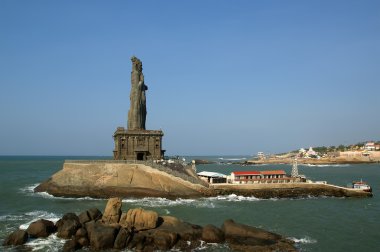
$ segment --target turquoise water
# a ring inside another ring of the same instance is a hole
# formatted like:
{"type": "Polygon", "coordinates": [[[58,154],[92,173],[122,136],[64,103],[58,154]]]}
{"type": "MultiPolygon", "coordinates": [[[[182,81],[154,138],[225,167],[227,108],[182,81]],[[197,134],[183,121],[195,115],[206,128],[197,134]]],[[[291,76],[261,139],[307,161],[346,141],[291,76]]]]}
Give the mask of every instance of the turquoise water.
{"type": "MultiPolygon", "coordinates": [[[[302,251],[380,251],[380,164],[363,164],[361,165],[299,166],[300,174],[304,174],[312,180],[326,180],[330,183],[344,186],[353,180],[362,179],[370,184],[373,188],[374,197],[362,199],[336,198],[268,199],[262,200],[251,197],[241,197],[234,195],[212,198],[167,200],[162,198],[124,199],[123,210],[138,207],[155,210],[161,215],[169,214],[189,222],[202,225],[209,223],[220,226],[225,219],[231,218],[239,222],[263,228],[280,234],[295,240],[298,248],[302,251]]],[[[99,159],[99,157],[0,157],[0,244],[7,234],[20,227],[25,228],[31,222],[40,218],[56,220],[67,212],[74,212],[78,213],[91,207],[97,207],[103,211],[106,201],[87,198],[73,199],[53,197],[45,193],[33,193],[33,188],[39,183],[49,177],[61,168],[65,159],[99,159]]],[[[290,173],[291,165],[276,165],[244,166],[228,164],[197,165],[198,171],[214,171],[228,174],[234,170],[258,170],[283,169],[290,173]]],[[[52,236],[47,239],[32,240],[27,243],[27,247],[34,251],[58,251],[62,248],[64,241],[52,236]]],[[[230,159],[236,159],[244,157],[197,157],[199,158],[226,162],[230,159]]],[[[223,247],[215,247],[211,245],[205,245],[207,251],[228,250],[223,247]]],[[[0,251],[11,251],[12,250],[0,247],[0,251]]],[[[195,157],[188,157],[189,161],[195,157]]]]}

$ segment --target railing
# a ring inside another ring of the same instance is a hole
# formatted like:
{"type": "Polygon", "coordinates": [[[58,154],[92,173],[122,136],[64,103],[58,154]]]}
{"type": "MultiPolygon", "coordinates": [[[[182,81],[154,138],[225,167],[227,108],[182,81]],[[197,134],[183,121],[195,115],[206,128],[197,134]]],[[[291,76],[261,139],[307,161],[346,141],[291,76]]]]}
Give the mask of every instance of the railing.
{"type": "Polygon", "coordinates": [[[163,165],[157,163],[152,160],[145,161],[133,160],[65,160],[65,163],[105,163],[126,164],[140,164],[149,166],[156,169],[167,173],[180,178],[186,181],[188,181],[192,183],[199,184],[203,185],[202,181],[185,173],[185,171],[181,172],[171,169],[170,168],[163,165]]]}

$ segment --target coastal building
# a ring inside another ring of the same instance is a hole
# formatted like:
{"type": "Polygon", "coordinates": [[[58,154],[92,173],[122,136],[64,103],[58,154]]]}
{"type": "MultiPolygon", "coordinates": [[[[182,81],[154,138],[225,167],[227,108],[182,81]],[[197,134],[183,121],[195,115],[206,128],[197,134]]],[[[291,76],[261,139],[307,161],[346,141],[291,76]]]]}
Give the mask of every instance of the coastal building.
{"type": "Polygon", "coordinates": [[[235,171],[231,173],[230,178],[230,182],[234,184],[246,184],[267,183],[285,183],[300,182],[300,178],[289,177],[284,170],[269,170],[267,171],[235,171]]]}
{"type": "Polygon", "coordinates": [[[371,151],[375,151],[376,149],[375,143],[372,141],[368,142],[364,145],[364,150],[371,151]]]}
{"type": "Polygon", "coordinates": [[[260,159],[265,159],[265,155],[264,152],[258,152],[257,156],[259,160],[260,159]]]}
{"type": "Polygon", "coordinates": [[[197,173],[198,177],[199,177],[206,182],[211,183],[209,184],[218,183],[226,183],[227,181],[227,176],[224,174],[213,172],[206,171],[202,171],[202,172],[197,173]]]}
{"type": "Polygon", "coordinates": [[[162,150],[162,138],[164,134],[161,130],[128,130],[122,127],[118,127],[113,136],[114,138],[115,146],[113,154],[115,160],[159,160],[163,159],[165,150],[162,150]]]}
{"type": "Polygon", "coordinates": [[[144,76],[142,72],[142,62],[134,56],[131,58],[132,64],[130,100],[130,108],[128,112],[128,126],[126,130],[124,127],[118,127],[113,135],[115,146],[114,144],[113,157],[116,160],[139,160],[143,161],[148,160],[163,160],[165,150],[162,149],[162,142],[163,134],[162,130],[146,130],[145,126],[146,122],[147,109],[146,108],[146,92],[148,89],[144,82],[144,76]]]}

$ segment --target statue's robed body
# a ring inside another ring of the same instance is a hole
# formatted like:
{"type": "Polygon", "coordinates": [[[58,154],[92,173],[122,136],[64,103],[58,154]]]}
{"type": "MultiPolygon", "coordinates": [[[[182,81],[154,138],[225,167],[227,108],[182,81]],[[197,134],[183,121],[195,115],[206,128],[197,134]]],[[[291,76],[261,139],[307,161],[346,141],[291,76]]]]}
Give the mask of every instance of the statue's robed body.
{"type": "Polygon", "coordinates": [[[146,95],[145,93],[148,88],[144,82],[144,76],[142,72],[142,62],[137,58],[134,55],[131,59],[132,63],[131,81],[130,104],[130,109],[128,113],[128,130],[145,130],[146,114],[147,114],[146,105],[146,95]]]}

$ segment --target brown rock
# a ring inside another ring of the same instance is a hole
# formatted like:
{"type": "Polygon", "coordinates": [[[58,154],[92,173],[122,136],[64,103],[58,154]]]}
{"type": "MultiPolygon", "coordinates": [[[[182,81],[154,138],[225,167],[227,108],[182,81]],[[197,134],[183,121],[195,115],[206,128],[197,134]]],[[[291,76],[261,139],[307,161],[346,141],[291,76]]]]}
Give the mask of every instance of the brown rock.
{"type": "Polygon", "coordinates": [[[226,240],[231,248],[235,251],[296,251],[292,241],[288,240],[277,234],[266,231],[265,230],[249,226],[242,224],[236,223],[232,220],[226,220],[222,226],[222,230],[224,231],[226,240]]]}
{"type": "Polygon", "coordinates": [[[57,236],[61,238],[68,239],[72,237],[77,231],[81,226],[81,224],[77,215],[73,213],[67,213],[56,223],[57,229],[57,236]]]}
{"type": "Polygon", "coordinates": [[[158,228],[156,229],[161,230],[167,230],[178,234],[179,235],[179,239],[187,241],[192,241],[200,239],[202,236],[202,227],[198,225],[190,224],[192,223],[183,222],[176,218],[171,216],[163,216],[161,217],[160,218],[160,224],[158,228]]]}
{"type": "Polygon", "coordinates": [[[100,223],[89,224],[92,222],[86,223],[86,228],[90,226],[91,230],[87,229],[89,235],[90,247],[96,250],[112,249],[114,245],[115,238],[118,233],[118,229],[117,228],[106,225],[104,225],[100,223]]]}
{"type": "Polygon", "coordinates": [[[218,228],[213,225],[205,225],[207,226],[203,227],[202,234],[202,240],[209,243],[220,243],[224,241],[225,240],[224,233],[221,229],[218,228]]]}
{"type": "Polygon", "coordinates": [[[127,243],[131,237],[131,233],[127,230],[123,228],[122,227],[119,231],[118,235],[116,237],[114,244],[114,248],[117,249],[123,249],[125,248],[127,243]]]}
{"type": "Polygon", "coordinates": [[[75,236],[76,238],[87,237],[87,232],[85,228],[79,228],[76,232],[75,236]]]}
{"type": "Polygon", "coordinates": [[[95,221],[100,219],[102,218],[102,214],[100,210],[96,208],[92,208],[88,210],[87,209],[88,216],[89,216],[91,220],[95,220],[95,221]]]}
{"type": "Polygon", "coordinates": [[[262,229],[257,228],[242,224],[236,223],[232,220],[227,220],[223,223],[222,228],[223,232],[224,231],[226,238],[235,237],[241,237],[252,238],[256,239],[258,243],[272,244],[276,241],[281,239],[282,237],[280,235],[269,232],[262,229]]]}
{"type": "Polygon", "coordinates": [[[3,246],[7,246],[14,245],[12,246],[21,245],[25,243],[27,243],[26,242],[28,238],[28,233],[24,230],[17,230],[12,233],[4,240],[3,245],[3,246]]]}
{"type": "Polygon", "coordinates": [[[120,219],[121,213],[122,202],[121,198],[110,198],[107,203],[102,219],[102,222],[107,224],[118,223],[120,219]]]}
{"type": "Polygon", "coordinates": [[[80,246],[85,247],[89,246],[90,242],[89,244],[89,241],[87,237],[81,237],[77,239],[77,242],[80,246]]]}
{"type": "Polygon", "coordinates": [[[170,250],[175,244],[177,242],[178,238],[178,234],[174,232],[167,230],[158,230],[153,233],[154,243],[154,244],[159,250],[164,251],[170,250]]]}
{"type": "Polygon", "coordinates": [[[34,238],[47,237],[54,232],[55,232],[56,229],[54,223],[51,221],[40,219],[30,224],[26,231],[29,235],[30,237],[34,238]]]}
{"type": "Polygon", "coordinates": [[[80,223],[83,224],[92,220],[89,216],[87,211],[85,211],[80,214],[78,216],[80,223]]]}
{"type": "Polygon", "coordinates": [[[138,231],[143,230],[153,229],[157,227],[158,219],[158,215],[156,212],[148,210],[144,210],[140,208],[135,208],[137,209],[130,209],[127,213],[123,213],[120,220],[119,224],[123,227],[136,230],[138,231]]]}
{"type": "Polygon", "coordinates": [[[66,241],[63,247],[63,252],[73,252],[83,247],[77,242],[78,241],[74,238],[71,239],[66,241]]]}
{"type": "Polygon", "coordinates": [[[127,248],[130,249],[131,249],[135,248],[140,250],[144,249],[145,245],[146,237],[144,234],[139,232],[140,233],[137,233],[133,234],[131,241],[127,244],[127,248]]]}

